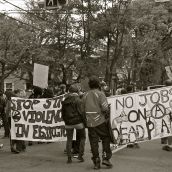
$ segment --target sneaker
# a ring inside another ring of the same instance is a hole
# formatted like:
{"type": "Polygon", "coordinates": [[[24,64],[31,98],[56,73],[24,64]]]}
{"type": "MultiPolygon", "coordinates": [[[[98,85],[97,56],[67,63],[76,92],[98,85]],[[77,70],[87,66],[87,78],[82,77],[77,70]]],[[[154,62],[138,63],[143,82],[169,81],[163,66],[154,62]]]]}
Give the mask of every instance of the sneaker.
{"type": "Polygon", "coordinates": [[[97,159],[93,160],[94,164],[94,169],[96,170],[100,169],[100,159],[99,158],[95,158],[97,159]]]}
{"type": "Polygon", "coordinates": [[[12,148],[11,147],[11,152],[17,154],[21,153],[20,152],[19,150],[12,148]]]}
{"type": "Polygon", "coordinates": [[[140,148],[139,144],[137,143],[135,143],[134,146],[134,148],[140,148]]]}
{"type": "Polygon", "coordinates": [[[30,140],[28,143],[28,146],[32,146],[33,144],[32,140],[31,142],[30,140]]]}
{"type": "Polygon", "coordinates": [[[165,137],[166,138],[161,138],[161,144],[167,144],[167,138],[165,137]]]}
{"type": "Polygon", "coordinates": [[[129,144],[128,146],[127,144],[127,148],[133,148],[135,146],[133,144],[129,144]]]}
{"type": "Polygon", "coordinates": [[[84,161],[83,157],[79,156],[76,158],[80,161],[78,162],[84,162],[84,161]]]}
{"type": "Polygon", "coordinates": [[[26,149],[21,149],[20,153],[21,152],[26,152],[26,149]]]}
{"type": "Polygon", "coordinates": [[[0,149],[4,148],[3,147],[3,144],[0,144],[0,149]]]}
{"type": "Polygon", "coordinates": [[[111,162],[108,160],[104,159],[102,162],[102,165],[107,165],[105,166],[112,167],[113,166],[111,162]]]}
{"type": "Polygon", "coordinates": [[[68,164],[72,163],[72,158],[70,157],[69,156],[67,162],[68,164]]]}
{"type": "Polygon", "coordinates": [[[98,164],[99,163],[95,164],[94,165],[94,169],[96,170],[100,169],[100,163],[98,164]]]}
{"type": "Polygon", "coordinates": [[[166,145],[162,147],[162,149],[168,151],[172,151],[172,147],[171,147],[167,145],[166,145]]]}

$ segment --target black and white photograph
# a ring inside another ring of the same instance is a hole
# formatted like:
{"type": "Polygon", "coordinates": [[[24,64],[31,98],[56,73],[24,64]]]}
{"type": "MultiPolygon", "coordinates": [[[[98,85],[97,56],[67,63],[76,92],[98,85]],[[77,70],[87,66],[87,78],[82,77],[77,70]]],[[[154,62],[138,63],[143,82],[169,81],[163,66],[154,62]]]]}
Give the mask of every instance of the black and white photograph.
{"type": "Polygon", "coordinates": [[[96,171],[105,172],[172,172],[172,166],[172,0],[0,0],[0,172],[92,172],[96,171]]]}

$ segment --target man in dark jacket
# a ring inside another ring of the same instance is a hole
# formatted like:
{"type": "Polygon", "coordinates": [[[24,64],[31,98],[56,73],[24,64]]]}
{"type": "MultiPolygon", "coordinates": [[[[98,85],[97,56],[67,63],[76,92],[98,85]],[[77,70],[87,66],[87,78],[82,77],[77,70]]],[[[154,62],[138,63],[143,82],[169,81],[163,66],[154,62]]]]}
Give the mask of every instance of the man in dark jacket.
{"type": "Polygon", "coordinates": [[[5,109],[6,103],[7,99],[6,101],[6,96],[4,94],[3,90],[0,90],[0,117],[2,118],[4,129],[4,134],[3,138],[9,137],[10,132],[8,123],[8,119],[5,113],[5,109]]]}
{"type": "Polygon", "coordinates": [[[107,99],[104,93],[100,91],[100,83],[98,78],[93,76],[89,80],[89,84],[90,90],[84,94],[83,98],[83,102],[84,110],[87,121],[88,132],[91,149],[93,155],[92,159],[94,164],[94,169],[100,169],[100,160],[98,146],[99,148],[99,139],[103,140],[102,141],[103,152],[105,152],[105,156],[103,156],[102,164],[108,166],[108,167],[112,167],[110,160],[112,153],[110,148],[110,144],[111,140],[109,130],[106,121],[106,115],[108,114],[109,110],[107,99]]]}
{"type": "Polygon", "coordinates": [[[65,99],[62,103],[62,117],[65,123],[66,132],[67,136],[67,147],[66,145],[68,159],[67,163],[71,163],[72,161],[72,151],[71,153],[72,146],[73,134],[75,128],[80,136],[80,140],[79,153],[78,159],[81,163],[82,162],[84,161],[83,157],[85,145],[85,140],[86,136],[85,133],[84,120],[82,114],[82,103],[78,93],[79,92],[78,88],[74,85],[71,85],[69,89],[69,93],[65,99]]]}

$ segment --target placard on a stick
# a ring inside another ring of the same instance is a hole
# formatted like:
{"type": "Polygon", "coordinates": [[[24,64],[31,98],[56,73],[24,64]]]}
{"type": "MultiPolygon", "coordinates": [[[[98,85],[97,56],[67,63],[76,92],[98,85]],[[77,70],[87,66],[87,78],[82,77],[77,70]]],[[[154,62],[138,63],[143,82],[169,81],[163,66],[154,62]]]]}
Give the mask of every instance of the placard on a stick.
{"type": "Polygon", "coordinates": [[[39,65],[41,64],[34,63],[34,68],[33,81],[33,85],[36,86],[43,88],[47,88],[48,86],[48,75],[49,67],[44,65],[39,65]]]}

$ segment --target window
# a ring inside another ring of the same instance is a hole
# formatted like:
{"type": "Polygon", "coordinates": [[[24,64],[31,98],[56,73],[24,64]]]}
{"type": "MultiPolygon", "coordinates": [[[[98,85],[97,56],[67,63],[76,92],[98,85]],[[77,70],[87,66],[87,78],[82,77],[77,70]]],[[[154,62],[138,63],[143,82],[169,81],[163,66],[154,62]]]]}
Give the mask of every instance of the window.
{"type": "Polygon", "coordinates": [[[30,83],[26,83],[26,90],[31,90],[32,88],[32,84],[30,83]]]}
{"type": "Polygon", "coordinates": [[[13,91],[13,83],[5,83],[5,91],[13,91]]]}

